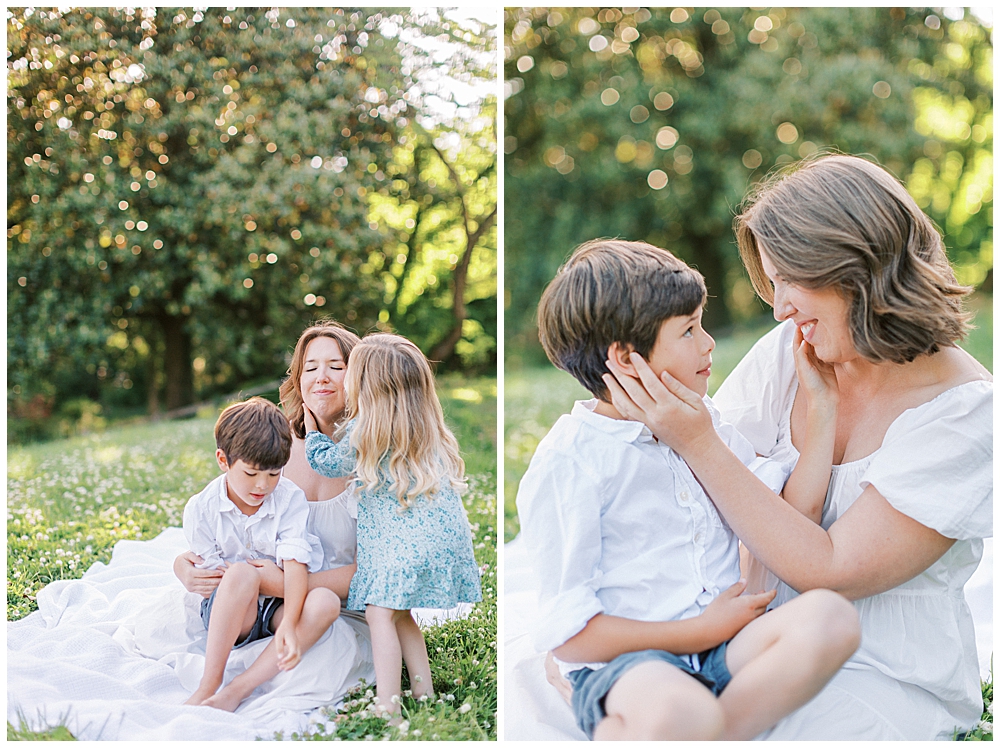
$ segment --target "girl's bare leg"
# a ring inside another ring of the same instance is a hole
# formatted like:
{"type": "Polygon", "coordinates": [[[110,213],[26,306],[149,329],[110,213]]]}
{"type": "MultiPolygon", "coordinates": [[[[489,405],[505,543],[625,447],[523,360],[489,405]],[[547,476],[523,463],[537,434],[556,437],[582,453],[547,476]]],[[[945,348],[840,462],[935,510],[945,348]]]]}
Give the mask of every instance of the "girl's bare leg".
{"type": "Polygon", "coordinates": [[[399,697],[401,693],[402,650],[397,630],[394,610],[372,605],[366,605],[366,619],[370,627],[376,683],[376,691],[380,705],[392,713],[399,713],[399,705],[392,700],[393,696],[399,697]]]}
{"type": "Polygon", "coordinates": [[[220,582],[213,605],[208,632],[204,672],[199,686],[185,704],[200,705],[217,691],[222,682],[229,655],[236,641],[250,632],[256,620],[259,577],[257,570],[249,565],[241,563],[229,567],[220,582]]]}
{"type": "MultiPolygon", "coordinates": [[[[275,645],[273,639],[246,671],[236,677],[219,692],[204,701],[204,705],[233,712],[258,686],[276,676],[279,670],[275,645]]],[[[307,593],[296,634],[303,651],[308,651],[338,617],[340,612],[340,598],[328,588],[316,588],[307,593]]],[[[275,614],[270,624],[275,631],[283,618],[283,606],[275,614]]]]}
{"type": "Polygon", "coordinates": [[[396,611],[396,629],[400,644],[403,659],[408,671],[412,693],[414,697],[418,698],[424,695],[432,696],[434,692],[425,640],[419,626],[413,618],[410,610],[396,611]]]}
{"type": "Polygon", "coordinates": [[[640,664],[629,670],[616,682],[605,698],[606,717],[596,726],[593,740],[715,740],[721,735],[724,723],[723,714],[718,701],[704,685],[674,666],[662,661],[649,661],[640,664]]]}
{"type": "Polygon", "coordinates": [[[726,720],[724,740],[747,740],[753,738],[813,698],[855,651],[860,641],[860,629],[855,607],[840,595],[828,590],[817,589],[809,591],[754,620],[736,635],[727,646],[726,661],[733,678],[718,699],[726,720]]]}

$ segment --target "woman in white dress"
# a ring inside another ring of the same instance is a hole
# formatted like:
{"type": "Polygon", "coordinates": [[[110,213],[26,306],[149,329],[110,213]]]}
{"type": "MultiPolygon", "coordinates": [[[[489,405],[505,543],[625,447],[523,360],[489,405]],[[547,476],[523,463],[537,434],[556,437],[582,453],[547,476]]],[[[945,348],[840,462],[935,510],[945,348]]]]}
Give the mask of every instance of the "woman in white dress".
{"type": "MultiPolygon", "coordinates": [[[[293,440],[290,458],[282,473],[305,492],[309,504],[307,530],[320,540],[324,555],[323,569],[309,576],[310,589],[317,586],[326,586],[346,601],[355,569],[357,506],[347,478],[326,478],[313,471],[306,460],[304,448],[303,403],[315,414],[319,430],[331,437],[346,404],[343,387],[348,356],[360,338],[333,321],[323,321],[306,329],[297,342],[286,379],[279,388],[281,402],[292,429],[293,440]]],[[[176,557],[174,572],[187,590],[208,597],[218,584],[223,572],[217,570],[201,570],[194,565],[202,559],[193,553],[187,552],[176,557]]],[[[357,642],[351,671],[372,682],[374,672],[371,657],[370,634],[363,615],[341,609],[338,625],[348,625],[353,631],[357,642]]],[[[283,573],[273,562],[258,561],[262,576],[262,594],[281,596],[283,588],[283,573]]]]}
{"type": "Polygon", "coordinates": [[[640,421],[683,456],[748,550],[779,579],[776,604],[812,587],[832,588],[855,602],[862,625],[862,645],[829,685],[814,699],[769,732],[769,739],[947,739],[976,725],[982,710],[974,629],[962,589],[982,558],[983,538],[992,536],[992,379],[988,371],[955,345],[967,328],[960,300],[969,291],[956,284],[937,231],[902,186],[883,169],[857,157],[825,156],[765,182],[736,223],[741,255],[756,290],[784,323],[763,337],[731,374],[714,398],[725,419],[736,425],[761,454],[795,461],[804,427],[805,403],[799,398],[791,344],[798,326],[839,393],[834,466],[821,524],[813,524],[756,481],[718,440],[703,402],[668,375],[658,381],[640,360],[641,382],[616,371],[617,380],[607,377],[617,409],[640,421]]]}

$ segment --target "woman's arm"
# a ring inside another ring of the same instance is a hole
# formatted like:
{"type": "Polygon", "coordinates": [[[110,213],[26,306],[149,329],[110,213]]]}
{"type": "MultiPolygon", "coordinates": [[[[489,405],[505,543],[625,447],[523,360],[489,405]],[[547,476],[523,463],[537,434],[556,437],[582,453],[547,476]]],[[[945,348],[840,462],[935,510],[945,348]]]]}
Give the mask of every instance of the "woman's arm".
{"type": "Polygon", "coordinates": [[[188,592],[196,593],[205,598],[210,597],[212,593],[218,586],[224,574],[225,568],[209,569],[199,569],[195,565],[203,562],[202,557],[188,550],[176,557],[173,564],[173,570],[176,576],[188,592]]]}
{"type": "Polygon", "coordinates": [[[942,556],[954,542],[894,509],[873,486],[868,486],[856,502],[826,532],[765,487],[721,441],[700,398],[665,372],[658,380],[642,358],[633,354],[631,360],[640,376],[641,382],[608,364],[615,376],[604,375],[616,408],[629,417],[646,423],[655,435],[682,455],[730,526],[754,556],[797,592],[819,587],[833,589],[853,600],[886,591],[918,575],[942,556]]]}
{"type": "Polygon", "coordinates": [[[357,568],[356,563],[309,574],[309,590],[319,587],[324,587],[333,591],[345,602],[348,598],[351,582],[357,568]]]}

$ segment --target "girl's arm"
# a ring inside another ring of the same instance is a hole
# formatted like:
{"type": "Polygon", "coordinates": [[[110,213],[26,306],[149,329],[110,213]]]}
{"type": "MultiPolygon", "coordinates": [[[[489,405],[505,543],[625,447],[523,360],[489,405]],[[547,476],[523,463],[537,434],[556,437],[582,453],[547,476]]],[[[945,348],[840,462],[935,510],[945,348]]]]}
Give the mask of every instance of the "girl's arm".
{"type": "Polygon", "coordinates": [[[609,662],[621,654],[649,649],[659,649],[678,654],[696,654],[712,648],[730,639],[748,623],[763,614],[776,594],[775,590],[757,594],[740,595],[747,585],[744,579],[723,592],[699,615],[688,619],[656,622],[648,622],[608,615],[601,613],[591,618],[582,630],[553,651],[556,656],[566,662],[609,662]]]}
{"type": "Polygon", "coordinates": [[[718,437],[702,400],[666,372],[659,380],[641,357],[634,354],[630,359],[640,377],[639,381],[607,362],[615,376],[604,375],[616,408],[628,417],[644,422],[655,435],[684,458],[731,527],[753,555],[797,592],[818,588],[830,588],[853,600],[887,591],[923,572],[943,555],[955,542],[893,508],[874,486],[869,485],[851,507],[826,532],[760,483],[718,437]]]}
{"type": "Polygon", "coordinates": [[[292,560],[284,560],[284,611],[282,620],[275,634],[275,640],[278,665],[281,670],[289,670],[295,667],[301,658],[301,652],[296,633],[308,587],[308,573],[305,564],[292,560]]]}
{"type": "Polygon", "coordinates": [[[350,444],[350,437],[354,421],[348,422],[343,436],[339,442],[335,442],[317,429],[315,416],[303,405],[304,424],[307,431],[305,441],[305,454],[310,467],[317,473],[325,477],[333,478],[349,476],[354,470],[356,465],[356,455],[350,444]]]}
{"type": "Polygon", "coordinates": [[[805,395],[807,408],[805,441],[797,463],[782,492],[782,496],[789,504],[815,523],[820,523],[831,475],[836,427],[838,396],[836,377],[832,366],[817,359],[811,345],[802,338],[801,331],[796,327],[794,343],[794,361],[801,392],[805,395]]]}

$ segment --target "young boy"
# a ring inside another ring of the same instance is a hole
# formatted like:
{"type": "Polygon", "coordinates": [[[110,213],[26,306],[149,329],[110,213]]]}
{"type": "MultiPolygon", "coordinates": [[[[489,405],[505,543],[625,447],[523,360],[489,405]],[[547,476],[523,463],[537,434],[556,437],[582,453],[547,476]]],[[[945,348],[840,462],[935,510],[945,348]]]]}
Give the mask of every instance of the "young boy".
{"type": "MultiPolygon", "coordinates": [[[[570,414],[562,416],[539,445],[516,497],[522,532],[540,582],[541,613],[534,640],[538,651],[551,650],[572,687],[571,705],[580,728],[592,739],[751,739],[812,698],[858,647],[858,617],[849,601],[827,590],[811,590],[762,617],[775,592],[741,596],[738,541],[681,457],[657,441],[642,423],[626,420],[615,410],[602,377],[609,359],[634,376],[629,354],[641,354],[658,376],[664,370],[705,397],[714,342],[700,324],[706,289],[701,275],[664,250],[642,243],[597,239],[578,248],[545,291],[539,306],[539,337],[552,363],[576,377],[598,399],[577,403],[570,414]]],[[[826,491],[831,459],[822,460],[826,436],[806,445],[792,484],[801,495],[785,498],[797,506],[812,506],[826,491]]],[[[734,428],[719,421],[718,413],[708,401],[717,430],[741,460],[774,490],[780,490],[788,471],[782,465],[756,456],[750,445],[734,428]]],[[[809,394],[811,426],[833,423],[828,408],[813,407],[823,399],[809,394]]]]}
{"type": "Polygon", "coordinates": [[[216,459],[223,473],[186,504],[182,525],[191,550],[203,558],[200,568],[226,568],[217,589],[201,605],[201,617],[208,630],[204,673],[199,686],[186,704],[211,706],[232,711],[258,686],[282,670],[294,669],[303,654],[339,616],[339,599],[332,591],[320,588],[307,592],[307,570],[315,570],[322,563],[320,546],[306,531],[308,508],[304,492],[280,473],[289,458],[292,440],[288,421],[273,403],[258,397],[226,407],[215,424],[216,459]],[[230,651],[274,634],[274,638],[251,666],[218,693],[230,651]],[[284,599],[260,595],[261,572],[253,561],[264,558],[284,567],[284,599]]]}

